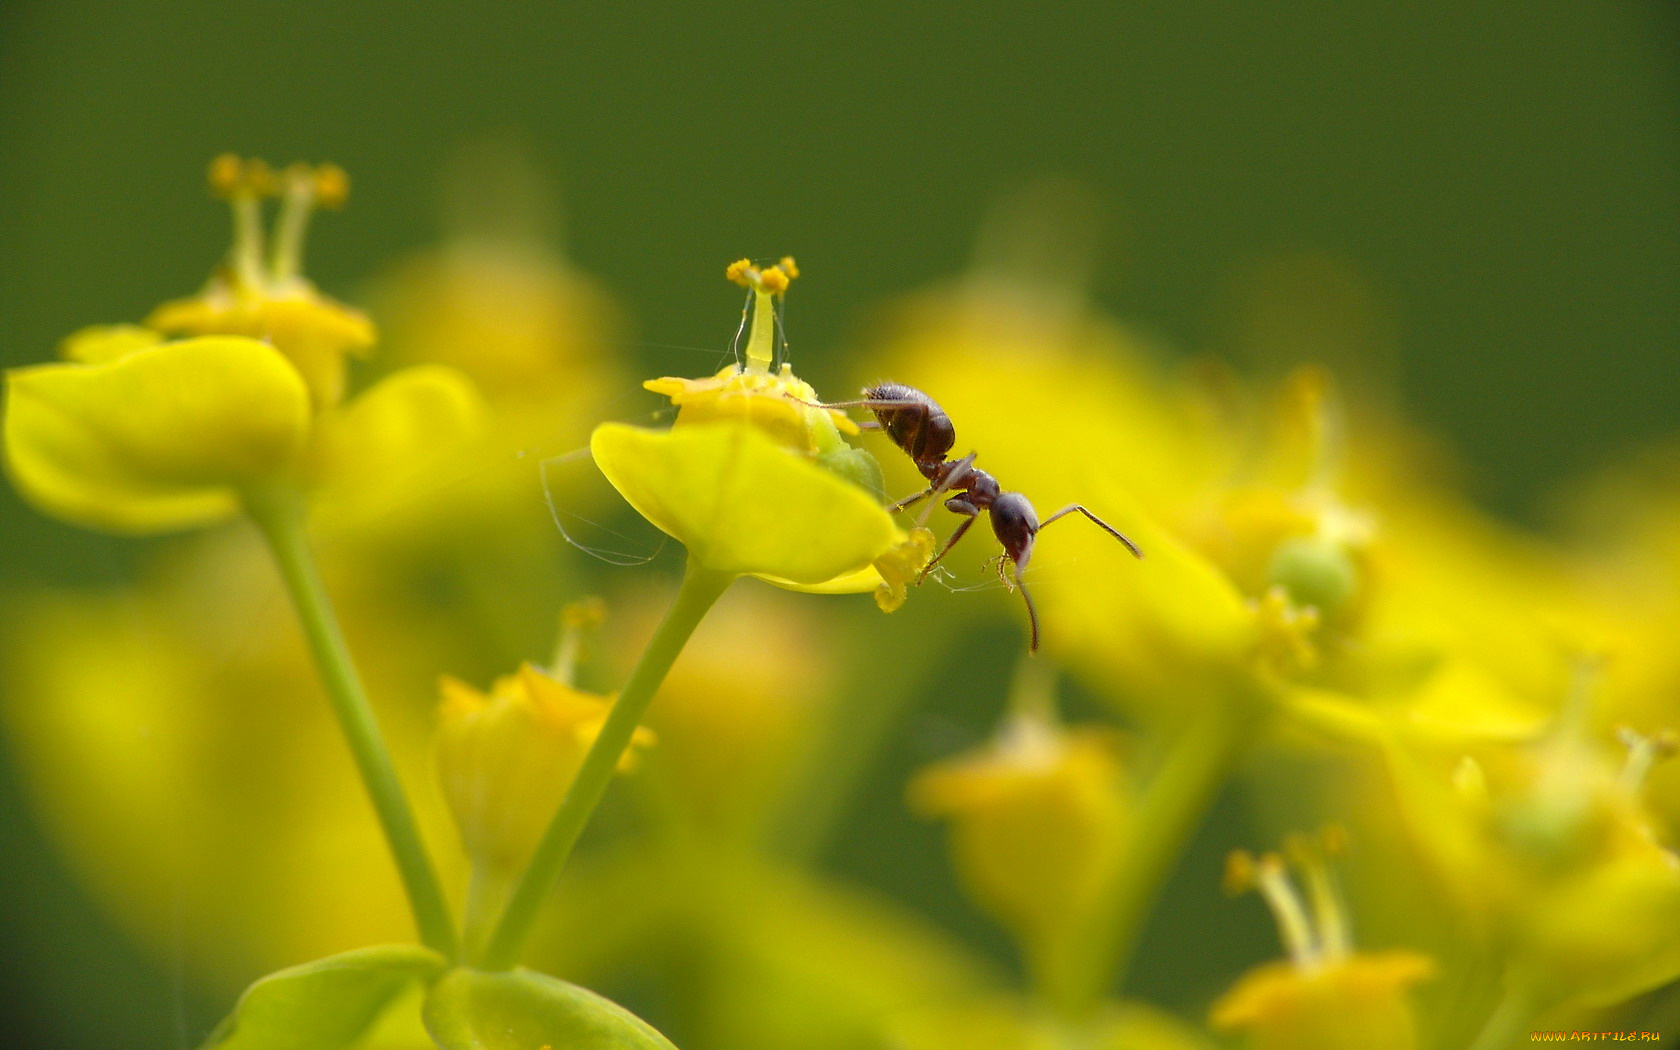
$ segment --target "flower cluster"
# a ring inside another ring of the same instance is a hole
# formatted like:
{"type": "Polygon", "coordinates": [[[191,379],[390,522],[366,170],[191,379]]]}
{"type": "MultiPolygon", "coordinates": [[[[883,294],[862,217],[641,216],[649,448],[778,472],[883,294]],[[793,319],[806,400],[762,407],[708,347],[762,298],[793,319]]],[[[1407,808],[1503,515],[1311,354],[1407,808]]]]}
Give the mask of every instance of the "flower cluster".
{"type": "MultiPolygon", "coordinates": [[[[1210,360],[1172,365],[1134,333],[1090,308],[1041,253],[913,297],[854,354],[856,387],[903,381],[937,399],[956,432],[947,446],[1041,506],[1081,503],[1149,550],[1140,565],[1098,528],[1060,526],[1040,539],[1029,572],[1046,644],[1028,658],[1016,613],[983,573],[984,528],[929,569],[974,506],[907,456],[881,405],[822,395],[794,371],[781,330],[795,261],[730,263],[724,275],[747,296],[732,361],[711,375],[650,378],[668,426],[608,422],[636,392],[613,348],[613,307],[515,211],[454,234],[371,285],[369,313],[327,297],[302,273],[311,214],[347,203],[349,178],[334,165],[271,166],[230,156],[211,163],[210,189],[233,210],[233,244],[204,287],[129,324],[82,329],[62,341],[60,359],[6,375],[5,466],[20,495],[51,516],[112,533],[195,532],[154,550],[126,588],[9,594],[3,725],[46,827],[102,908],[218,996],[262,971],[208,1045],[671,1047],[627,1009],[521,963],[626,994],[688,1048],[1073,1048],[1494,1049],[1529,1030],[1614,1021],[1680,978],[1680,777],[1670,763],[1680,722],[1680,467],[1660,450],[1594,483],[1578,501],[1574,542],[1530,535],[1485,514],[1448,486],[1442,450],[1311,363],[1253,382],[1210,360]],[[555,501],[611,531],[633,512],[682,546],[686,569],[673,598],[654,570],[613,574],[564,543],[551,519],[555,501]],[[1231,853],[1226,889],[1257,892],[1273,913],[1285,957],[1260,964],[1224,931],[1247,905],[1218,903],[1217,848],[1291,827],[1329,827],[1264,854],[1231,853]]],[[[491,210],[541,198],[527,171],[482,169],[465,194],[491,210]]]]}

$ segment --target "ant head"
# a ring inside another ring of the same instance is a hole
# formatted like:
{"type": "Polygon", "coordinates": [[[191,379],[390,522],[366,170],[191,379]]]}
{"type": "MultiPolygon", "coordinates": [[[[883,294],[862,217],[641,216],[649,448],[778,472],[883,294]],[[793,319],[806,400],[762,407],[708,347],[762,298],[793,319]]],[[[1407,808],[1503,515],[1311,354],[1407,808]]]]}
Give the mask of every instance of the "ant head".
{"type": "Polygon", "coordinates": [[[954,427],[945,411],[925,393],[906,385],[887,382],[868,388],[864,392],[869,402],[880,402],[869,406],[889,438],[918,464],[943,461],[955,442],[954,427]]]}
{"type": "Polygon", "coordinates": [[[1032,553],[1033,542],[1040,525],[1036,512],[1029,500],[1020,492],[1003,492],[996,497],[990,508],[991,523],[996,537],[1003,546],[1006,557],[1020,568],[1025,567],[1032,553]]]}

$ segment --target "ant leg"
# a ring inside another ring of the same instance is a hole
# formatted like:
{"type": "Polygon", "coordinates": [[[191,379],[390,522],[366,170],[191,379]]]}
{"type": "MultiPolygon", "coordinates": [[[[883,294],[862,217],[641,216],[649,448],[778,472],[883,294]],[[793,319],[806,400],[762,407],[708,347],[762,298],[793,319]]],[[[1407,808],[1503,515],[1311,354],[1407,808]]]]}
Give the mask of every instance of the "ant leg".
{"type": "MultiPolygon", "coordinates": [[[[1036,653],[1039,646],[1039,625],[1035,606],[1029,592],[1021,575],[1021,569],[1019,563],[1013,563],[1013,574],[1015,588],[1019,590],[1027,609],[1029,620],[1029,654],[1036,653]]],[[[1003,569],[1000,563],[1000,576],[1003,569]]]]}
{"type": "MultiPolygon", "coordinates": [[[[970,468],[977,454],[972,452],[960,460],[948,461],[942,465],[941,472],[928,491],[928,497],[935,497],[960,485],[970,472],[970,468]]],[[[925,525],[934,505],[930,502],[917,519],[917,525],[925,525]]],[[[971,512],[953,509],[958,513],[979,513],[977,508],[971,512]]]]}
{"type": "MultiPolygon", "coordinates": [[[[970,507],[967,511],[950,508],[959,513],[963,513],[967,515],[954,531],[939,551],[918,574],[917,583],[921,583],[932,569],[940,562],[976,521],[979,513],[977,509],[970,507]]],[[[953,502],[962,502],[955,500],[947,502],[947,508],[953,502]]]]}
{"type": "Polygon", "coordinates": [[[889,514],[896,514],[914,505],[922,500],[927,499],[935,495],[935,488],[931,486],[925,490],[905,498],[885,508],[889,514]]]}
{"type": "Polygon", "coordinates": [[[1086,517],[1124,545],[1135,557],[1142,559],[1144,555],[1140,548],[1130,539],[1080,504],[1071,504],[1048,516],[1039,525],[1040,529],[1071,513],[1078,512],[1086,517]]]}

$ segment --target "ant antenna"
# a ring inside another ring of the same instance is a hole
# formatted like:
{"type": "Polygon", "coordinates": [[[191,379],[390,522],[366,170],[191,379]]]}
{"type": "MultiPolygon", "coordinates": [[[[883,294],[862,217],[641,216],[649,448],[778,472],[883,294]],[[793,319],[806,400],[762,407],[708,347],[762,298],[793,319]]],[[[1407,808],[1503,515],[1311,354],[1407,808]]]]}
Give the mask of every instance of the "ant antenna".
{"type": "MultiPolygon", "coordinates": [[[[1029,654],[1036,653],[1039,647],[1039,625],[1035,605],[1023,579],[1019,563],[1012,563],[1014,587],[1020,591],[1028,613],[1029,623],[1029,654]]],[[[1000,563],[999,569],[1002,576],[1002,564],[1000,563]]]]}
{"type": "Polygon", "coordinates": [[[1080,504],[1069,504],[1045,518],[1039,525],[1040,530],[1059,519],[1076,512],[1083,515],[1121,543],[1139,560],[1144,559],[1144,553],[1132,540],[1080,504]]]}

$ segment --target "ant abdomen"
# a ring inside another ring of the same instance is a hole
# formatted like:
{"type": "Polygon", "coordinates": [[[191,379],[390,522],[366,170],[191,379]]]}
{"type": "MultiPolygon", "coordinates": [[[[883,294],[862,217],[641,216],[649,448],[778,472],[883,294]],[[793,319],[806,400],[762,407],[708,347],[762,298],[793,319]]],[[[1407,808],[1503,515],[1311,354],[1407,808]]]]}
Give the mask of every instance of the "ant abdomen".
{"type": "Polygon", "coordinates": [[[868,402],[883,402],[887,404],[867,405],[890,439],[919,465],[942,462],[955,444],[955,429],[948,416],[941,407],[923,392],[903,384],[885,383],[864,390],[868,402]]]}

